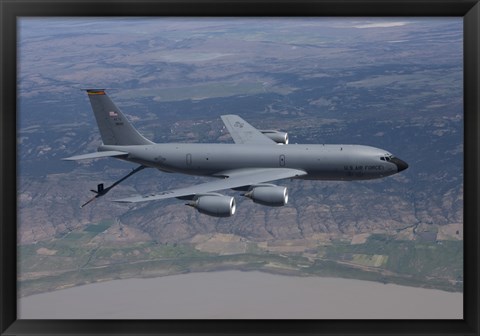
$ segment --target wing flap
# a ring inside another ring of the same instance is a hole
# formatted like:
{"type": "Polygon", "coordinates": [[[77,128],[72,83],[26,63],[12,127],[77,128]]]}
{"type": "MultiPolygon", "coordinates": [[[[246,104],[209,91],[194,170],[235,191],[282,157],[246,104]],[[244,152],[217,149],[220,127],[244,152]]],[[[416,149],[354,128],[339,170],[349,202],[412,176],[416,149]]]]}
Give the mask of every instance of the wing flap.
{"type": "Polygon", "coordinates": [[[235,143],[240,144],[276,144],[276,142],[271,139],[263,134],[240,117],[236,115],[222,115],[221,118],[233,139],[235,143]]]}
{"type": "Polygon", "coordinates": [[[80,155],[74,156],[66,158],[64,158],[61,160],[72,161],[90,159],[94,159],[108,157],[116,157],[127,156],[128,154],[127,152],[117,151],[102,151],[100,152],[91,153],[80,155]]]}
{"type": "Polygon", "coordinates": [[[217,175],[225,177],[222,179],[184,188],[166,191],[156,194],[142,196],[140,195],[122,199],[114,200],[114,202],[125,203],[134,203],[157,200],[172,198],[177,198],[207,193],[220,190],[230,189],[283,179],[288,178],[292,178],[302,176],[307,174],[304,170],[285,168],[257,168],[255,169],[246,169],[223,172],[217,175]]]}

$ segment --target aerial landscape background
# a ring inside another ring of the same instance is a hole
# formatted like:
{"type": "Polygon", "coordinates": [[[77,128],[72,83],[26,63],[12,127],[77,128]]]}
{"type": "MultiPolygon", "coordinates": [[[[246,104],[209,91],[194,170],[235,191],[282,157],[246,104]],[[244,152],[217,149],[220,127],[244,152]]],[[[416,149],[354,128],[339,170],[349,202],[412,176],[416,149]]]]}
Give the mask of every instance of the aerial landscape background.
{"type": "Polygon", "coordinates": [[[461,18],[148,18],[21,18],[19,22],[18,49],[18,276],[20,297],[107,280],[221,270],[256,270],[287,275],[341,277],[463,292],[463,34],[461,18]],[[60,159],[94,151],[102,143],[88,99],[82,88],[103,88],[146,138],[156,142],[232,142],[219,116],[236,113],[257,128],[289,131],[290,143],[324,143],[365,144],[385,149],[409,163],[407,171],[379,180],[355,182],[281,181],[277,184],[289,187],[289,204],[281,208],[262,207],[236,194],[237,212],[233,217],[220,219],[202,215],[176,199],[136,205],[115,204],[109,200],[202,183],[205,178],[168,174],[148,168],[116,187],[110,194],[80,209],[98,183],[111,184],[136,166],[113,159],[67,162],[60,159]]]}

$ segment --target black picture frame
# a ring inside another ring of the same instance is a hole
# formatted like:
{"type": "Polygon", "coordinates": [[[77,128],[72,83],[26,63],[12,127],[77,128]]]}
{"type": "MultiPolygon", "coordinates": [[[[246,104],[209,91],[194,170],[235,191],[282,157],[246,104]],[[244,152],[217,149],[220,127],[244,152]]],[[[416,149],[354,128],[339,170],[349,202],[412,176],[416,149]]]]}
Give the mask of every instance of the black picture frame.
{"type": "Polygon", "coordinates": [[[480,101],[479,79],[480,6],[477,0],[298,0],[269,1],[201,0],[154,1],[116,0],[111,1],[49,0],[26,1],[0,0],[1,42],[1,126],[0,153],[1,159],[0,248],[0,329],[1,335],[118,335],[221,334],[332,335],[426,335],[479,335],[479,289],[478,284],[479,266],[479,178],[479,121],[480,101]],[[464,18],[464,174],[464,266],[464,320],[232,320],[17,320],[17,293],[16,170],[16,56],[16,37],[17,18],[36,16],[418,16],[456,16],[464,18]]]}

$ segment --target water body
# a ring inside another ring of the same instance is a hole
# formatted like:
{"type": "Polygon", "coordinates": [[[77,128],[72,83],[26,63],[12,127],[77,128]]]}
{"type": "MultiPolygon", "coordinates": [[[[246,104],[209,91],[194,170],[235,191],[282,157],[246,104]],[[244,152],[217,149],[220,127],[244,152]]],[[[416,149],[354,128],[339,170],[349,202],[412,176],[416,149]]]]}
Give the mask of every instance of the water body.
{"type": "Polygon", "coordinates": [[[299,277],[276,275],[259,272],[223,271],[208,273],[194,273],[148,279],[135,279],[117,280],[81,286],[48,293],[33,295],[19,299],[18,318],[23,319],[228,319],[232,318],[245,319],[463,319],[463,293],[453,293],[430,289],[417,288],[348,279],[309,277],[299,277]]]}

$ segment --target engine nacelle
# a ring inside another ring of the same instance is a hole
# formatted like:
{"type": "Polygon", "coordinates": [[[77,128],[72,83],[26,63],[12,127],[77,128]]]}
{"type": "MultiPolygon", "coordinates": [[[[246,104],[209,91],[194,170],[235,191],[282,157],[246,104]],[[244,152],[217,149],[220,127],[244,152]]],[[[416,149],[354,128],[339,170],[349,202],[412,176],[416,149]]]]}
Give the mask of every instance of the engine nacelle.
{"type": "Polygon", "coordinates": [[[287,132],[283,132],[275,130],[260,130],[260,132],[271,139],[277,143],[282,144],[288,144],[289,141],[287,132]]]}
{"type": "Polygon", "coordinates": [[[219,194],[208,194],[204,195],[196,196],[194,200],[186,204],[195,208],[201,213],[211,216],[216,217],[229,217],[233,215],[236,210],[236,206],[235,199],[232,197],[219,194]]]}
{"type": "Polygon", "coordinates": [[[274,207],[287,205],[288,201],[288,193],[287,188],[270,184],[253,185],[248,192],[243,195],[253,200],[253,202],[267,206],[272,206],[274,207]]]}

